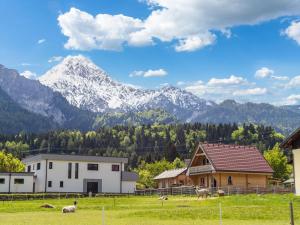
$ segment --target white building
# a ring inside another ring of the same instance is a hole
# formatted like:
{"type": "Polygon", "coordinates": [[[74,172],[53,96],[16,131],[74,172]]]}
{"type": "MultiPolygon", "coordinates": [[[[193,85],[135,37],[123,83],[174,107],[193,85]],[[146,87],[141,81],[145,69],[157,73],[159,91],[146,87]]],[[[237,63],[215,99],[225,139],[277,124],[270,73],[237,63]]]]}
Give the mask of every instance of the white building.
{"type": "Polygon", "coordinates": [[[134,193],[136,184],[138,178],[136,173],[128,172],[124,171],[125,165],[129,160],[126,158],[106,157],[92,156],[68,155],[48,154],[40,154],[35,156],[29,156],[22,160],[26,167],[26,171],[31,174],[34,173],[34,179],[31,186],[33,192],[66,192],[87,193],[91,192],[96,193],[134,193]]]}
{"type": "Polygon", "coordinates": [[[34,174],[35,173],[12,173],[0,172],[0,193],[22,193],[33,192],[34,174]]]}
{"type": "Polygon", "coordinates": [[[300,128],[299,128],[296,130],[287,137],[282,143],[280,147],[283,148],[287,149],[292,151],[293,155],[293,172],[294,180],[295,194],[300,196],[300,128]]]}

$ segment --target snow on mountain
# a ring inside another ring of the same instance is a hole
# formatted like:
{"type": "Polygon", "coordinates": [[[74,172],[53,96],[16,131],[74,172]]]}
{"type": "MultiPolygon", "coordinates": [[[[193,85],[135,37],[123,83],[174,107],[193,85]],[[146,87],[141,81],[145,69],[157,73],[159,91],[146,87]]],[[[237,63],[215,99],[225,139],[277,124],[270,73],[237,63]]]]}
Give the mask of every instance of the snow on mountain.
{"type": "Polygon", "coordinates": [[[120,111],[125,112],[141,110],[155,109],[160,108],[172,113],[181,113],[186,119],[194,111],[204,111],[216,103],[203,100],[192,94],[181,89],[169,86],[156,90],[146,90],[140,89],[114,81],[105,71],[97,66],[88,59],[80,55],[76,56],[68,56],[59,64],[40,77],[39,81],[43,84],[62,94],[67,100],[71,104],[79,108],[96,112],[120,111]]]}

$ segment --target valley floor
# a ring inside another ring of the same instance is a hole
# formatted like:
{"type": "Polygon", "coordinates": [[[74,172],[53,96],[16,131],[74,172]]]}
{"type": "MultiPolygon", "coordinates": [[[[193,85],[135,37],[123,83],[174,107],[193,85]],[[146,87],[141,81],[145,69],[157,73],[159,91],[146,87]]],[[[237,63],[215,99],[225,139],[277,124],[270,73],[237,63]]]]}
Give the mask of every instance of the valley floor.
{"type": "Polygon", "coordinates": [[[222,225],[289,225],[289,201],[293,199],[294,205],[295,225],[300,224],[300,198],[295,197],[291,194],[287,195],[273,195],[243,195],[209,199],[205,200],[199,200],[195,197],[169,196],[169,200],[162,202],[156,197],[121,197],[111,198],[103,197],[78,199],[78,208],[76,212],[72,214],[61,214],[61,207],[72,204],[73,199],[47,200],[32,200],[22,201],[0,202],[0,225],[6,225],[98,225],[102,224],[102,207],[105,206],[105,225],[194,225],[198,224],[213,225],[220,224],[219,217],[219,202],[222,206],[222,225]],[[45,203],[49,203],[57,207],[54,209],[44,209],[39,207],[45,203]]]}

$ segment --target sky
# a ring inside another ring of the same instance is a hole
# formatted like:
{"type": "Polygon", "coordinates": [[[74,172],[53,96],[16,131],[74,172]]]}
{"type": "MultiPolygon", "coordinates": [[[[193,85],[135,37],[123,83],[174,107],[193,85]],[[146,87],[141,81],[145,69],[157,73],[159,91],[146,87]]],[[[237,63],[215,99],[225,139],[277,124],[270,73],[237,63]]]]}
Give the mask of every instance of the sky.
{"type": "Polygon", "coordinates": [[[240,102],[250,101],[271,103],[277,105],[300,104],[300,0],[254,0],[250,1],[238,0],[42,0],[0,0],[0,64],[17,70],[24,76],[31,79],[36,79],[69,55],[84,55],[106,71],[113,79],[139,87],[155,89],[165,85],[176,86],[191,92],[202,98],[219,102],[225,99],[234,99],[240,102]]]}

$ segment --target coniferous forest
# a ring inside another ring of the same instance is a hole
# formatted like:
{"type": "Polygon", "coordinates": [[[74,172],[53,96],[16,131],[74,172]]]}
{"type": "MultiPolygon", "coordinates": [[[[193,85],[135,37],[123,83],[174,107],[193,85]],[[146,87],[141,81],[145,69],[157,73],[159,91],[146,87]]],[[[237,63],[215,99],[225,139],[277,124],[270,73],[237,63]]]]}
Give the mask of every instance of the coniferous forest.
{"type": "Polygon", "coordinates": [[[116,126],[112,128],[101,128],[95,131],[82,132],[75,130],[65,130],[57,131],[41,134],[26,133],[22,132],[16,135],[0,135],[0,148],[20,158],[28,154],[49,153],[79,154],[88,155],[129,157],[129,168],[136,168],[142,160],[149,162],[153,162],[164,158],[171,162],[177,157],[183,159],[190,158],[196,146],[199,142],[241,144],[242,145],[256,145],[262,152],[273,147],[277,142],[281,142],[284,136],[277,132],[271,127],[259,125],[247,124],[240,126],[236,124],[207,124],[195,123],[193,124],[183,124],[161,125],[157,124],[138,126],[116,126]]]}

